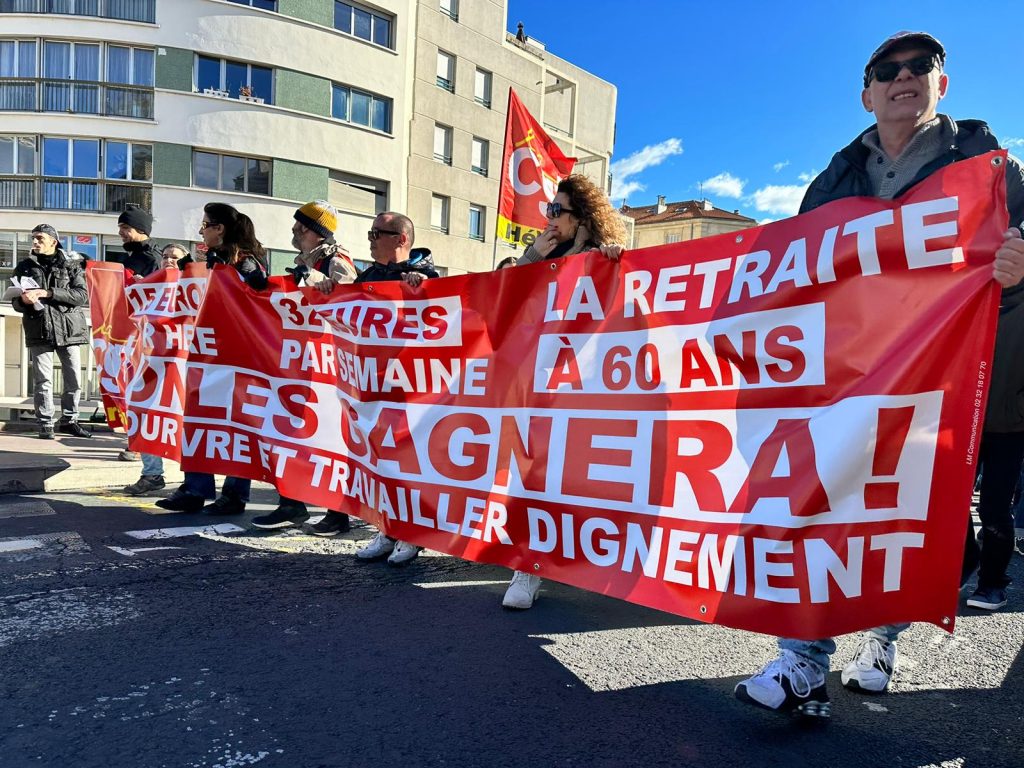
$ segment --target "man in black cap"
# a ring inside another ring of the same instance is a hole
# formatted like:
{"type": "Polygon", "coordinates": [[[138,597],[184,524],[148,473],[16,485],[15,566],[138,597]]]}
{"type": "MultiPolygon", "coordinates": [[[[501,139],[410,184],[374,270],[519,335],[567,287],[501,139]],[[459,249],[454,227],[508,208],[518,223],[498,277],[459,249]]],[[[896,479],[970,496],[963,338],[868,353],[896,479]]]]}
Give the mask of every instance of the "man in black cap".
{"type": "MultiPolygon", "coordinates": [[[[800,214],[841,198],[866,195],[891,200],[946,165],[1000,148],[985,122],[974,120],[955,121],[937,110],[938,102],[946,95],[950,80],[943,70],[947,51],[930,33],[901,31],[886,39],[871,55],[864,70],[862,105],[877,121],[836,154],[825,171],[811,182],[802,203],[800,214]]],[[[978,588],[967,602],[968,606],[995,611],[1006,604],[1007,567],[1012,556],[1014,527],[1010,503],[1024,453],[1024,418],[1018,401],[1024,386],[1024,250],[1020,228],[1024,219],[1024,168],[1012,156],[1006,166],[1007,198],[1011,225],[995,255],[993,277],[1003,288],[985,431],[982,436],[980,460],[984,467],[979,512],[984,530],[978,588]]],[[[779,638],[780,655],[757,674],[735,686],[738,699],[773,710],[827,719],[831,706],[824,682],[836,647],[833,637],[807,641],[779,638]]],[[[886,690],[896,666],[896,639],[909,623],[878,626],[866,632],[852,661],[842,670],[842,685],[857,691],[880,692],[886,690]]],[[[978,550],[972,525],[968,525],[963,581],[971,575],[978,562],[978,550]]]]}
{"type": "Polygon", "coordinates": [[[27,290],[12,301],[14,309],[23,314],[23,327],[34,378],[34,403],[40,438],[54,439],[54,406],[52,396],[53,356],[55,352],[61,363],[63,384],[60,431],[79,437],[90,437],[92,433],[79,424],[81,346],[90,342],[84,308],[88,303],[86,282],[81,268],[77,262],[68,258],[60,245],[57,231],[49,224],[40,224],[32,230],[32,248],[28,257],[18,263],[12,275],[16,278],[31,278],[40,288],[27,290]]]}
{"type": "Polygon", "coordinates": [[[132,204],[128,204],[125,211],[118,217],[118,233],[122,240],[126,253],[123,257],[114,256],[109,260],[121,263],[138,278],[145,277],[161,269],[161,256],[150,240],[153,218],[151,214],[139,206],[132,204]]]}

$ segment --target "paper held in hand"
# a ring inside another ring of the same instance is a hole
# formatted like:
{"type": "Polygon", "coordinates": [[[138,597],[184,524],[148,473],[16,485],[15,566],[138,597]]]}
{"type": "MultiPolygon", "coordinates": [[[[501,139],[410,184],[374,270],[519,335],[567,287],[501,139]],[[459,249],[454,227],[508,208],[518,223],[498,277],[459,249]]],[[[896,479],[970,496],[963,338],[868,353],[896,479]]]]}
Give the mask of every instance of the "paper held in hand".
{"type": "MultiPolygon", "coordinates": [[[[10,278],[11,286],[6,289],[3,295],[3,301],[11,300],[21,297],[25,291],[41,288],[33,278],[26,276],[10,278]]],[[[39,301],[35,301],[32,306],[37,311],[42,311],[44,307],[39,301]]]]}

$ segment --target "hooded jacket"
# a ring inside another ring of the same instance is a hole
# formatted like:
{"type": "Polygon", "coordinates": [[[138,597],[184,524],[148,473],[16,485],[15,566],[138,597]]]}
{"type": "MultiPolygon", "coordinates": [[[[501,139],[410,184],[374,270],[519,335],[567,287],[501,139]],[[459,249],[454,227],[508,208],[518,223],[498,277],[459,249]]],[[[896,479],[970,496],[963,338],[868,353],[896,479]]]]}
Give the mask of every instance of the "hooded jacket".
{"type": "Polygon", "coordinates": [[[31,277],[39,286],[52,292],[52,297],[41,299],[42,311],[35,310],[31,304],[23,304],[18,297],[12,301],[14,309],[23,314],[23,325],[27,347],[41,346],[64,347],[89,343],[87,320],[84,309],[89,303],[84,273],[78,263],[68,258],[59,245],[54,254],[48,257],[30,253],[28,257],[18,263],[13,273],[14,277],[31,277]]]}
{"type": "MultiPolygon", "coordinates": [[[[1024,432],[1024,283],[1003,290],[990,381],[990,389],[984,430],[994,432],[1024,432]]],[[[828,167],[810,185],[801,204],[800,213],[804,213],[834,200],[852,196],[875,196],[865,168],[869,153],[861,140],[871,127],[834,156],[828,167]]],[[[956,141],[939,157],[923,166],[911,183],[896,194],[901,195],[910,187],[951,163],[1001,148],[985,122],[974,120],[956,121],[956,141]]],[[[1024,170],[1019,161],[1011,156],[1006,165],[1007,200],[1011,226],[1024,227],[1024,170]]]]}

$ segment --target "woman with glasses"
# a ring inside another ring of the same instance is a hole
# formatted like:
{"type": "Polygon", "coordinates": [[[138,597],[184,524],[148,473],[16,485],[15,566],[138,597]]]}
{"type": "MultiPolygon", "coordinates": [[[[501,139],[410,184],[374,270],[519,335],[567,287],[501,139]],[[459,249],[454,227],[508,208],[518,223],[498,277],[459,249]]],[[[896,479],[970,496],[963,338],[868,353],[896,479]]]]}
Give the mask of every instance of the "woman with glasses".
{"type": "Polygon", "coordinates": [[[619,214],[612,206],[603,191],[583,175],[573,174],[558,183],[556,197],[547,207],[548,225],[517,262],[517,266],[597,249],[610,258],[617,259],[622,250],[626,235],[626,231],[619,214]]]}
{"type": "MultiPolygon", "coordinates": [[[[610,259],[617,260],[621,254],[626,235],[625,228],[618,213],[611,205],[604,192],[583,175],[573,174],[558,183],[556,197],[547,207],[548,226],[515,264],[517,266],[579,253],[590,250],[599,250],[610,259]]],[[[541,577],[516,570],[503,599],[503,607],[522,610],[530,608],[535,600],[541,583],[541,577]]]]}
{"type": "MultiPolygon", "coordinates": [[[[252,220],[230,205],[215,202],[204,205],[204,217],[199,231],[207,248],[207,262],[214,270],[226,265],[235,269],[243,281],[255,290],[263,290],[267,285],[268,269],[265,250],[256,237],[252,220]]],[[[171,496],[157,502],[157,506],[173,511],[194,512],[202,511],[207,514],[224,515],[243,513],[249,498],[251,480],[242,478],[226,477],[220,494],[213,503],[204,507],[205,501],[214,498],[216,489],[214,475],[208,473],[186,472],[184,482],[171,496]]]]}

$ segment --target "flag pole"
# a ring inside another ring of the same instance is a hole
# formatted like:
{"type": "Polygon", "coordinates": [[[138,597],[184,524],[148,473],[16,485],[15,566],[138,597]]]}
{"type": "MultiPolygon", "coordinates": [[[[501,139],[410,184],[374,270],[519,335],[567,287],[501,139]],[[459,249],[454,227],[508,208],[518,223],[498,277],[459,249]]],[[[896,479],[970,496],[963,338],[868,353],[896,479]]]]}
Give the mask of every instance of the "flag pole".
{"type": "Polygon", "coordinates": [[[506,110],[506,125],[505,136],[503,140],[501,160],[499,168],[499,176],[498,199],[495,209],[494,223],[495,227],[493,235],[492,260],[491,271],[495,270],[496,264],[497,243],[499,235],[502,188],[504,181],[504,175],[506,172],[504,160],[505,156],[505,145],[508,135],[508,121],[511,110],[512,89],[510,85],[508,95],[506,110]]]}

